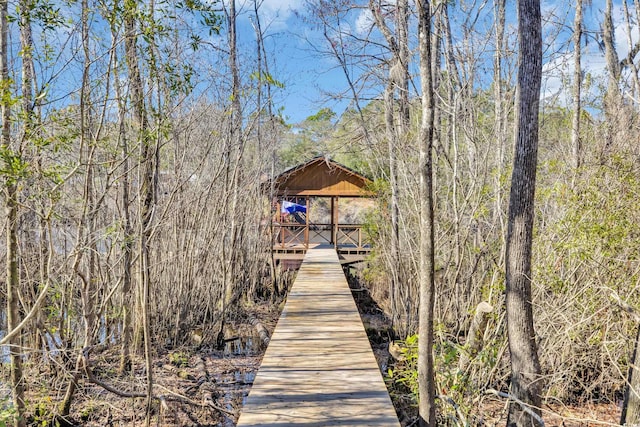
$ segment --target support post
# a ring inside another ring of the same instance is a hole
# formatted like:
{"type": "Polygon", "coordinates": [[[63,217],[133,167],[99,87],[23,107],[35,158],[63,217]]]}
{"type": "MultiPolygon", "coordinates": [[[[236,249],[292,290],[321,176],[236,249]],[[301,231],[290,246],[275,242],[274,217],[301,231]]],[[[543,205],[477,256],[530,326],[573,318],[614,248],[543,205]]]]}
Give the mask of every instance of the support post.
{"type": "Polygon", "coordinates": [[[333,223],[333,227],[331,227],[331,232],[333,241],[333,245],[338,249],[338,226],[340,225],[340,221],[338,217],[338,201],[339,197],[331,197],[331,222],[333,223]]]}
{"type": "Polygon", "coordinates": [[[276,216],[277,222],[279,225],[279,229],[277,235],[277,243],[279,243],[282,249],[283,248],[285,247],[285,232],[283,224],[282,209],[281,203],[278,199],[277,204],[277,211],[276,216]]]}
{"type": "Polygon", "coordinates": [[[305,221],[306,222],[304,236],[305,244],[305,248],[307,248],[308,250],[309,244],[309,234],[310,236],[309,229],[309,221],[310,209],[309,196],[305,196],[305,204],[306,208],[305,221]]]}
{"type": "Polygon", "coordinates": [[[339,217],[338,211],[339,207],[339,197],[335,196],[337,197],[332,197],[332,237],[333,243],[337,250],[338,244],[338,239],[339,217]]]}

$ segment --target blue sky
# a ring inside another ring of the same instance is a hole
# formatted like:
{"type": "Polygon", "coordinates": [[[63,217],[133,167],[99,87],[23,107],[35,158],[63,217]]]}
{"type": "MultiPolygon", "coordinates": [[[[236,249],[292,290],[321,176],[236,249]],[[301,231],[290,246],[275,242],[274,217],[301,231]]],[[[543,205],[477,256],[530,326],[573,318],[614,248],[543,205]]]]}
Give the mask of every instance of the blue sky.
{"type": "MultiPolygon", "coordinates": [[[[335,59],[318,52],[326,50],[328,46],[321,32],[299,17],[296,11],[303,15],[306,13],[304,0],[264,0],[260,6],[262,25],[267,35],[267,48],[272,56],[271,64],[273,76],[286,85],[276,96],[276,105],[284,107],[284,114],[290,123],[296,123],[317,112],[320,108],[328,107],[340,114],[348,105],[348,101],[333,98],[329,95],[342,92],[348,89],[344,74],[335,59]]],[[[553,30],[550,24],[545,25],[545,79],[543,85],[543,97],[556,99],[560,103],[566,102],[562,89],[573,74],[572,44],[568,41],[573,20],[573,0],[542,1],[543,15],[549,20],[564,22],[567,29],[556,37],[551,37],[553,30]]],[[[602,51],[592,37],[587,45],[583,46],[585,71],[594,76],[604,76],[605,65],[602,51]]],[[[343,23],[343,31],[365,36],[372,23],[370,15],[365,8],[351,14],[343,23]]],[[[621,0],[615,0],[616,42],[621,59],[628,51],[627,36],[622,21],[621,0]]],[[[588,30],[594,31],[599,28],[604,8],[604,0],[596,0],[584,10],[585,24],[588,30]]],[[[239,33],[245,44],[253,43],[253,30],[246,13],[240,20],[239,33]]],[[[485,24],[481,21],[477,25],[486,32],[491,24],[491,2],[487,2],[485,24]]],[[[238,0],[238,8],[251,11],[253,7],[252,0],[238,0]]],[[[514,8],[515,2],[508,1],[510,9],[508,19],[513,24],[515,20],[514,8]]],[[[636,27],[632,37],[632,42],[638,41],[638,32],[636,27]]],[[[484,53],[490,59],[490,41],[484,53]]],[[[464,18],[455,16],[451,18],[461,23],[464,18]]],[[[486,76],[491,75],[491,70],[485,67],[486,76]]]]}
{"type": "MultiPolygon", "coordinates": [[[[543,89],[543,96],[556,99],[561,104],[569,104],[570,92],[562,90],[564,83],[573,76],[573,50],[572,45],[567,44],[563,38],[559,37],[549,49],[554,54],[549,56],[543,67],[545,77],[543,89]]],[[[582,64],[584,74],[588,73],[597,80],[606,77],[606,64],[603,51],[594,34],[600,27],[604,13],[605,4],[603,0],[594,0],[591,6],[584,8],[585,28],[590,32],[587,43],[583,40],[582,52],[583,56],[582,64]]],[[[613,18],[614,22],[616,49],[621,60],[627,56],[630,49],[628,39],[621,1],[614,0],[613,18]]],[[[571,26],[574,16],[573,7],[567,8],[567,4],[563,2],[544,2],[543,13],[566,17],[571,26]]],[[[640,29],[634,24],[631,34],[631,44],[637,43],[640,35],[640,29]]],[[[629,5],[630,13],[634,16],[633,5],[629,5]]],[[[592,91],[598,90],[594,85],[592,91]]],[[[589,93],[584,95],[588,97],[589,93]]]]}
{"type": "MultiPolygon", "coordinates": [[[[324,92],[338,92],[344,89],[344,74],[336,68],[336,62],[328,58],[322,58],[313,50],[314,43],[321,43],[320,36],[295,13],[304,13],[304,0],[264,0],[261,5],[261,26],[267,35],[265,42],[268,52],[272,57],[270,61],[271,72],[278,81],[283,82],[286,87],[275,94],[276,107],[284,106],[284,115],[290,123],[297,123],[314,114],[325,106],[341,112],[345,107],[345,102],[331,102],[324,92]]],[[[253,5],[252,0],[247,1],[239,0],[237,8],[248,11],[239,21],[239,34],[242,42],[250,46],[254,41],[254,31],[248,16],[252,14],[253,5]]]]}

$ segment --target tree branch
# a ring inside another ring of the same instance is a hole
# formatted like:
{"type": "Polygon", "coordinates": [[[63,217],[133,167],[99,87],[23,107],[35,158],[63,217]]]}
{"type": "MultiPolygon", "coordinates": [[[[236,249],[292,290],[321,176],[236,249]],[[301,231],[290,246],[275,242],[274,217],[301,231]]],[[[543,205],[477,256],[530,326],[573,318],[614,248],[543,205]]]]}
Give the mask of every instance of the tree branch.
{"type": "Polygon", "coordinates": [[[519,399],[507,393],[501,392],[497,390],[493,389],[487,389],[485,392],[488,394],[493,394],[500,397],[507,398],[515,402],[520,405],[524,412],[525,412],[533,418],[543,427],[545,426],[543,419],[531,409],[531,407],[519,399]]]}
{"type": "MultiPolygon", "coordinates": [[[[129,392],[118,389],[103,381],[96,378],[90,367],[89,354],[93,347],[88,347],[83,350],[83,360],[84,370],[88,380],[92,383],[99,386],[108,391],[120,397],[129,398],[145,398],[148,396],[147,392],[129,392]]],[[[212,401],[208,400],[205,404],[199,403],[185,396],[180,395],[170,390],[162,387],[170,393],[167,395],[152,395],[152,398],[162,402],[165,401],[175,401],[199,407],[208,406],[218,411],[234,417],[236,414],[214,404],[212,401]]]]}

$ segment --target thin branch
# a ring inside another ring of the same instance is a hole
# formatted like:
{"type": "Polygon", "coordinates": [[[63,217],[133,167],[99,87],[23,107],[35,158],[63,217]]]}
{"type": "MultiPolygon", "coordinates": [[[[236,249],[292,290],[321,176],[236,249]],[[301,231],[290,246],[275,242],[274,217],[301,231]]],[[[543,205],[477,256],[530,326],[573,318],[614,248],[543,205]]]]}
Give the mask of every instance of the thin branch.
{"type": "Polygon", "coordinates": [[[485,392],[488,394],[492,394],[501,397],[506,398],[519,404],[523,411],[533,418],[543,427],[545,426],[543,419],[531,409],[531,406],[525,403],[519,399],[512,395],[493,389],[487,389],[485,392]]]}

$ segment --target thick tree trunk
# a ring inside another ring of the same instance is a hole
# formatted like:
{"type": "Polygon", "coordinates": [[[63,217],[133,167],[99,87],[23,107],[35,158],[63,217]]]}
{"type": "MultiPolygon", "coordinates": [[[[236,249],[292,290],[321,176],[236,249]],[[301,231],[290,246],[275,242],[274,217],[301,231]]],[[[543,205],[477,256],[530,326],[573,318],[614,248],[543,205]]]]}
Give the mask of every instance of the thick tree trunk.
{"type": "Polygon", "coordinates": [[[533,319],[531,283],[531,256],[533,235],[534,204],[538,143],[538,120],[542,65],[541,15],[539,0],[519,0],[518,7],[520,58],[516,101],[517,113],[515,151],[509,205],[506,250],[506,299],[507,323],[511,364],[511,395],[520,402],[510,401],[507,426],[532,426],[539,424],[530,413],[540,415],[542,381],[540,364],[538,358],[533,319]]]}
{"type": "Polygon", "coordinates": [[[434,271],[435,273],[433,179],[433,169],[432,152],[433,146],[434,104],[431,65],[431,19],[430,2],[426,0],[420,0],[416,2],[418,13],[420,64],[422,118],[419,132],[420,208],[420,246],[419,283],[420,291],[418,369],[419,397],[419,426],[436,426],[435,387],[435,379],[433,349],[433,334],[435,290],[434,271]]]}

